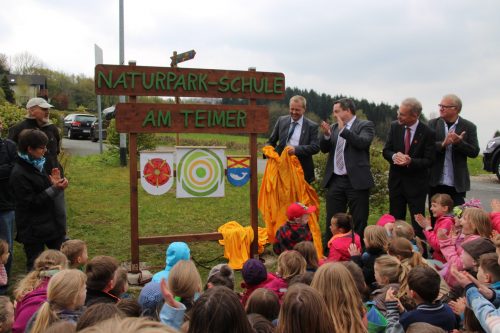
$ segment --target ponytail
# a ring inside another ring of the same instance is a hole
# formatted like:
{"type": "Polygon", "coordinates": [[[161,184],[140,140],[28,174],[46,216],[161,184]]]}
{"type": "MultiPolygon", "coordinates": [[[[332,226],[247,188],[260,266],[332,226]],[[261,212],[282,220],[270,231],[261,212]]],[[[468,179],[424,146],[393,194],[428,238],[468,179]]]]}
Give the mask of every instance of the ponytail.
{"type": "Polygon", "coordinates": [[[36,319],[30,332],[33,333],[42,333],[53,323],[59,319],[57,315],[50,305],[48,301],[45,301],[38,311],[36,315],[36,319]]]}

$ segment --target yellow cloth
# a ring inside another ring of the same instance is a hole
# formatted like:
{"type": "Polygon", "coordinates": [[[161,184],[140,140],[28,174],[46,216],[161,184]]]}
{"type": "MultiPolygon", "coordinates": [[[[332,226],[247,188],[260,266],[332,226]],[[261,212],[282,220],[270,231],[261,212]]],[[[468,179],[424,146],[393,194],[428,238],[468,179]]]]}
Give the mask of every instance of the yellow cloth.
{"type": "Polygon", "coordinates": [[[289,205],[294,202],[300,202],[307,206],[313,205],[317,207],[316,212],[310,215],[308,223],[312,234],[315,247],[320,259],[323,255],[323,251],[320,226],[318,222],[319,218],[319,199],[317,194],[313,187],[304,180],[304,174],[300,162],[296,156],[287,154],[289,149],[287,146],[279,157],[272,146],[265,146],[262,151],[268,158],[259,194],[258,207],[266,225],[269,242],[274,243],[275,239],[276,231],[287,221],[286,210],[289,205]]]}
{"type": "MultiPolygon", "coordinates": [[[[219,227],[217,231],[223,235],[223,240],[219,240],[219,243],[224,246],[224,257],[229,260],[228,265],[232,268],[237,270],[242,269],[243,265],[250,257],[250,248],[254,236],[251,226],[245,227],[241,226],[237,221],[230,221],[219,227]]],[[[258,250],[259,254],[263,252],[265,244],[267,244],[267,233],[265,228],[258,227],[258,250]]]]}

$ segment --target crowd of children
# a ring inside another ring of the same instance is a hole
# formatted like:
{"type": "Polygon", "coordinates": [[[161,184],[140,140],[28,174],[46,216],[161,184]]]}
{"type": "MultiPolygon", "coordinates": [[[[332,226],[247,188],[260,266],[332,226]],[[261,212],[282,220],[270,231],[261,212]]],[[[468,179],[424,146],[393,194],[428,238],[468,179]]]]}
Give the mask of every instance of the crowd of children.
{"type": "MultiPolygon", "coordinates": [[[[318,257],[307,225],[308,215],[317,208],[294,203],[288,211],[290,221],[277,232],[277,242],[273,248],[278,254],[276,272],[270,272],[260,259],[248,259],[241,270],[241,292],[236,291],[234,271],[225,263],[213,267],[204,283],[191,257],[187,243],[175,242],[167,248],[165,269],[157,273],[142,289],[136,300],[128,294],[127,272],[114,257],[100,255],[89,260],[86,243],[80,240],[68,240],[57,250],[45,250],[34,261],[33,270],[14,285],[12,302],[7,296],[0,296],[0,332],[186,332],[355,332],[500,332],[500,235],[500,201],[494,200],[489,214],[475,203],[454,208],[451,198],[445,194],[436,194],[431,199],[431,211],[436,223],[421,215],[414,217],[424,231],[425,239],[417,238],[410,224],[384,214],[377,223],[366,228],[362,239],[353,231],[352,218],[347,214],[336,214],[331,221],[332,238],[329,243],[329,256],[318,257]]],[[[9,248],[0,240],[0,284],[6,285],[8,281],[3,266],[8,260],[9,248]]]]}

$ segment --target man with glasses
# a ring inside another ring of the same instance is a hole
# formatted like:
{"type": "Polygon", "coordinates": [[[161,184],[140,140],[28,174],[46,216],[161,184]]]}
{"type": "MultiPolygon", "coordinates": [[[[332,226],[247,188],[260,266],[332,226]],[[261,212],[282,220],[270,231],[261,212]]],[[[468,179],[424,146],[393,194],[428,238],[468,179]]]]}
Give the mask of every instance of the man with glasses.
{"type": "Polygon", "coordinates": [[[288,153],[297,156],[304,172],[304,178],[309,184],[315,180],[314,170],[313,155],[319,153],[318,125],[314,122],[304,116],[306,109],[306,100],[303,96],[297,95],[291,98],[289,104],[289,115],[279,117],[272,132],[267,144],[275,147],[276,152],[281,155],[286,146],[290,147],[288,153]]]}
{"type": "Polygon", "coordinates": [[[431,169],[430,182],[429,199],[436,193],[446,193],[450,195],[454,201],[454,205],[463,205],[466,192],[470,190],[470,181],[467,163],[467,158],[474,158],[478,156],[480,150],[477,137],[476,126],[471,122],[459,116],[462,106],[462,101],[456,95],[448,94],[443,97],[439,105],[440,117],[430,120],[428,125],[435,131],[436,135],[435,149],[436,155],[435,162],[431,169]]]}
{"type": "Polygon", "coordinates": [[[333,215],[337,213],[345,213],[348,209],[353,218],[354,230],[358,235],[362,235],[366,226],[369,213],[369,189],[374,186],[374,181],[370,167],[370,146],[374,137],[374,123],[367,120],[362,120],[356,117],[356,108],[354,103],[351,99],[345,98],[334,102],[333,113],[337,123],[330,125],[324,121],[320,124],[322,133],[320,141],[320,148],[323,153],[329,153],[322,185],[326,190],[326,227],[323,239],[326,253],[328,242],[332,236],[330,226],[333,215]]]}

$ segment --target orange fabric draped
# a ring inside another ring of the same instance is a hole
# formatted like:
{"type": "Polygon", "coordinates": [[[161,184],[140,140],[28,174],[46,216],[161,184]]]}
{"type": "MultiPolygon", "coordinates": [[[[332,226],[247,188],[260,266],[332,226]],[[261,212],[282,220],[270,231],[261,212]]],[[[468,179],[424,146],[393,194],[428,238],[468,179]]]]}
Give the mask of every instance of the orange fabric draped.
{"type": "Polygon", "coordinates": [[[278,229],[287,221],[286,210],[289,205],[294,202],[300,202],[307,206],[313,205],[318,208],[316,212],[310,215],[308,224],[312,233],[315,247],[319,258],[323,258],[323,251],[320,226],[318,222],[319,218],[319,199],[317,194],[313,187],[305,181],[302,167],[296,155],[288,155],[288,147],[282,152],[281,156],[277,154],[272,146],[265,146],[262,151],[268,159],[259,194],[258,207],[261,214],[266,225],[269,242],[273,243],[278,229]]]}
{"type": "MultiPolygon", "coordinates": [[[[223,235],[223,240],[219,240],[219,243],[224,246],[224,257],[229,260],[228,265],[232,268],[237,270],[242,269],[243,265],[250,257],[250,248],[254,235],[251,226],[244,227],[235,221],[229,221],[218,228],[218,232],[223,235]]],[[[258,227],[258,250],[259,254],[263,252],[264,246],[268,243],[267,232],[265,228],[258,227]]]]}

